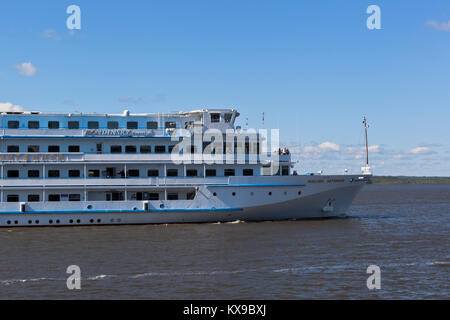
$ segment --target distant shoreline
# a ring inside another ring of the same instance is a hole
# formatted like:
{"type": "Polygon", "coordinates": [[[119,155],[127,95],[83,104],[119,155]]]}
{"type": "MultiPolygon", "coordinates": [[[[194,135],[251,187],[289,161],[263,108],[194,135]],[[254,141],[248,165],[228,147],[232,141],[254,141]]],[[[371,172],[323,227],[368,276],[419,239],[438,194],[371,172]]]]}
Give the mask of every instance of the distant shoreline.
{"type": "Polygon", "coordinates": [[[373,184],[450,184],[450,177],[424,177],[402,176],[372,176],[371,180],[373,184]]]}

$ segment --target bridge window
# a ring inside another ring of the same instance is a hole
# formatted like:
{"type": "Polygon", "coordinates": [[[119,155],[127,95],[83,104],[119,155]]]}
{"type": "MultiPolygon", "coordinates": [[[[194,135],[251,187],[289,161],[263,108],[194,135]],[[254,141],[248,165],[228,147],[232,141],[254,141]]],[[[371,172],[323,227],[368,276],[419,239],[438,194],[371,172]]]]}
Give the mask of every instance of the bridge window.
{"type": "Polygon", "coordinates": [[[178,176],[178,170],[176,169],[168,169],[167,172],[167,176],[178,176]]]}
{"type": "Polygon", "coordinates": [[[59,121],[48,121],[48,129],[59,129],[59,121]]]}
{"type": "Polygon", "coordinates": [[[190,169],[186,171],[186,176],[191,177],[195,177],[199,174],[197,174],[197,170],[193,169],[190,169]]]}
{"type": "Polygon", "coordinates": [[[51,178],[56,178],[60,177],[60,171],[58,170],[48,170],[48,177],[51,178]]]}
{"type": "Polygon", "coordinates": [[[289,167],[287,166],[282,166],[282,175],[285,176],[289,175],[289,167]]]}
{"type": "Polygon", "coordinates": [[[176,128],[176,122],[172,121],[169,121],[165,122],[165,128],[170,128],[168,129],[176,128]]]}
{"type": "Polygon", "coordinates": [[[149,193],[149,200],[159,200],[159,193],[149,193]]]}
{"type": "Polygon", "coordinates": [[[186,200],[194,200],[195,196],[195,192],[188,192],[186,195],[186,200]]]}
{"type": "Polygon", "coordinates": [[[58,146],[53,145],[55,146],[48,146],[48,152],[60,152],[60,147],[58,146]]]}
{"type": "Polygon", "coordinates": [[[28,128],[31,129],[39,129],[40,125],[39,121],[28,121],[28,128]]]}
{"type": "Polygon", "coordinates": [[[127,122],[127,129],[138,129],[138,122],[134,121],[131,121],[127,122]]]}
{"type": "Polygon", "coordinates": [[[155,146],[155,150],[154,148],[155,153],[165,153],[166,151],[166,146],[162,145],[158,146],[155,146]]]}
{"type": "Polygon", "coordinates": [[[69,121],[68,124],[68,129],[79,129],[79,121],[69,121]]]}
{"type": "Polygon", "coordinates": [[[39,202],[40,200],[40,195],[38,194],[29,194],[28,197],[28,202],[39,202]]]}
{"type": "Polygon", "coordinates": [[[140,152],[143,153],[151,153],[151,146],[149,145],[141,145],[140,148],[140,152]]]}
{"type": "Polygon", "coordinates": [[[31,178],[39,178],[40,174],[40,171],[38,170],[28,170],[28,177],[31,178]]]}
{"type": "Polygon", "coordinates": [[[158,123],[154,121],[148,121],[147,124],[147,129],[157,129],[158,127],[158,123]]]}
{"type": "Polygon", "coordinates": [[[19,146],[11,145],[10,144],[7,148],[7,152],[19,152],[19,146]]]}
{"type": "Polygon", "coordinates": [[[28,151],[29,153],[38,152],[40,151],[40,146],[38,145],[29,145],[28,147],[28,151]]]}
{"type": "Polygon", "coordinates": [[[80,170],[69,170],[68,173],[69,177],[80,177],[80,170]]]}
{"type": "Polygon", "coordinates": [[[148,172],[148,176],[151,177],[158,177],[159,175],[159,170],[155,169],[149,169],[148,172]]]}
{"type": "Polygon", "coordinates": [[[97,121],[88,121],[88,129],[98,129],[99,127],[99,122],[97,121]]]}
{"type": "Polygon", "coordinates": [[[19,195],[7,195],[7,202],[19,202],[19,195]]]}
{"type": "Polygon", "coordinates": [[[76,145],[70,145],[72,146],[68,146],[68,152],[80,152],[80,146],[76,145]]]}
{"type": "Polygon", "coordinates": [[[52,202],[56,202],[60,201],[60,195],[58,194],[49,194],[48,199],[48,201],[52,202]]]}
{"type": "Polygon", "coordinates": [[[230,113],[226,113],[224,116],[225,123],[230,123],[232,118],[232,115],[234,114],[230,113]]]}
{"type": "Polygon", "coordinates": [[[220,122],[220,113],[211,113],[211,123],[216,123],[220,122]]]}
{"type": "Polygon", "coordinates": [[[136,153],[137,149],[137,147],[135,146],[125,146],[125,152],[128,153],[136,153]]]}
{"type": "Polygon", "coordinates": [[[206,169],[206,173],[205,171],[207,177],[216,176],[216,170],[214,169],[206,169]]]}
{"type": "Polygon", "coordinates": [[[243,169],[243,176],[253,176],[253,169],[243,169]]]}
{"type": "Polygon", "coordinates": [[[118,129],[119,125],[120,124],[116,121],[109,121],[107,124],[107,128],[110,129],[118,129]]]}
{"type": "Polygon", "coordinates": [[[19,128],[19,121],[8,121],[8,128],[11,129],[15,129],[19,128]]]}
{"type": "Polygon", "coordinates": [[[8,170],[7,173],[7,177],[10,178],[18,178],[19,176],[19,170],[8,170]]]}
{"type": "Polygon", "coordinates": [[[118,145],[113,145],[112,147],[111,145],[110,152],[113,153],[121,153],[122,151],[122,146],[118,145]]]}
{"type": "Polygon", "coordinates": [[[235,176],[235,169],[225,169],[224,172],[224,176],[235,176]]]}

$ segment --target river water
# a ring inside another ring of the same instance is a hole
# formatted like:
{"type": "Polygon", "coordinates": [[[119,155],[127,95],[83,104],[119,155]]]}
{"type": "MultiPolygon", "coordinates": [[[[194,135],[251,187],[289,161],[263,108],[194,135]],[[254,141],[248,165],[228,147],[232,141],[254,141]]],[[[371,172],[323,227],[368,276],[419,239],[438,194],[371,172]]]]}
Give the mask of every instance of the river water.
{"type": "Polygon", "coordinates": [[[339,219],[277,222],[168,225],[0,229],[0,299],[321,299],[448,299],[450,295],[450,185],[367,185],[354,201],[347,218],[339,219]],[[68,290],[66,268],[71,265],[78,265],[81,271],[81,290],[68,290]],[[381,289],[369,290],[366,283],[370,275],[366,272],[369,265],[377,265],[380,269],[381,289]]]}

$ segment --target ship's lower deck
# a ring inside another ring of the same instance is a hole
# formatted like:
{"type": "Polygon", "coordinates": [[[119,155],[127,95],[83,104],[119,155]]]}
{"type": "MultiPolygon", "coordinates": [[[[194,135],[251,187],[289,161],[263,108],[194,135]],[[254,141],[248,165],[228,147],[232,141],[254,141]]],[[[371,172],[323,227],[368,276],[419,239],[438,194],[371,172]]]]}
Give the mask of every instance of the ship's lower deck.
{"type": "Polygon", "coordinates": [[[232,177],[221,183],[210,184],[205,180],[196,186],[186,180],[184,187],[180,185],[159,185],[165,195],[169,189],[194,191],[193,199],[173,200],[165,198],[160,200],[94,201],[23,202],[0,202],[0,227],[102,225],[134,224],[185,223],[223,222],[239,220],[249,221],[280,220],[335,217],[344,216],[356,195],[365,183],[365,179],[358,176],[344,175],[346,176],[301,176],[267,177],[232,177]]]}

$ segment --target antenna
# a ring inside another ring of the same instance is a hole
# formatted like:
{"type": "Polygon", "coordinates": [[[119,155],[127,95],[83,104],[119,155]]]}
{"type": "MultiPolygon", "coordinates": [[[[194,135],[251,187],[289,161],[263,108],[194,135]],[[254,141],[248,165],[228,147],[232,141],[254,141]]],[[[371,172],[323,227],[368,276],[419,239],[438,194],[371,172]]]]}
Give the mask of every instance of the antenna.
{"type": "Polygon", "coordinates": [[[248,130],[248,117],[246,117],[246,130],[248,130]]]}
{"type": "Polygon", "coordinates": [[[264,112],[262,112],[262,128],[264,128],[264,112]]]}

